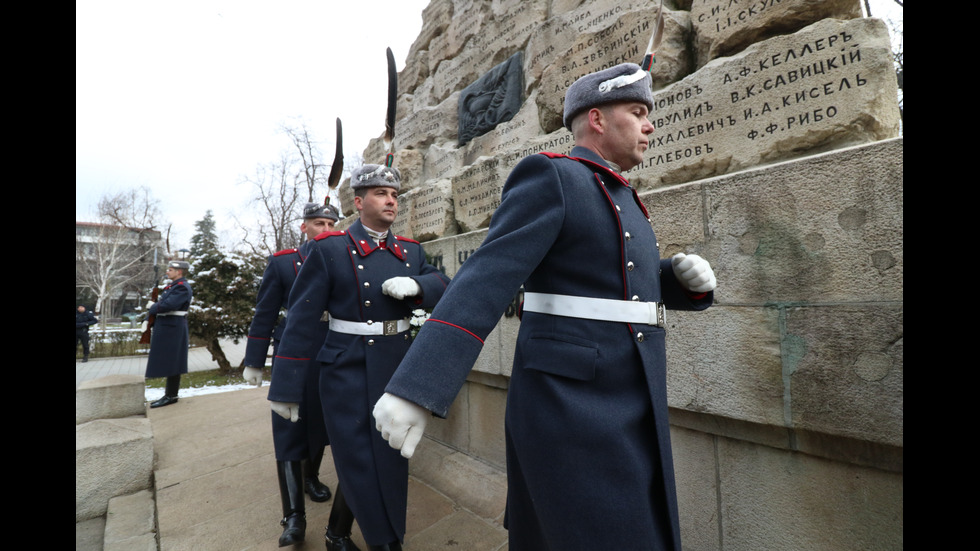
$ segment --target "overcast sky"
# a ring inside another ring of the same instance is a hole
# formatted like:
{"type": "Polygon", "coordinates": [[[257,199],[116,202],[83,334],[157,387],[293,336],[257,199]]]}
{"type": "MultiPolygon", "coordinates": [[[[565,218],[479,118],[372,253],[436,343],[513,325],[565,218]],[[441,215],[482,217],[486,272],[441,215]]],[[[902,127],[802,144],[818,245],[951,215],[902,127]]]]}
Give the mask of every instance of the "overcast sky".
{"type": "MultiPolygon", "coordinates": [[[[335,118],[343,122],[345,154],[350,159],[383,133],[386,104],[386,47],[392,48],[399,71],[403,69],[408,50],[421,30],[421,13],[429,0],[283,0],[178,0],[162,3],[134,2],[130,0],[82,0],[76,3],[76,221],[94,221],[97,199],[106,194],[147,185],[160,204],[164,220],[173,223],[172,248],[188,247],[194,224],[212,209],[223,241],[233,240],[234,224],[229,214],[241,209],[252,190],[238,183],[244,177],[255,175],[256,167],[274,162],[293,147],[280,130],[282,124],[305,123],[319,143],[326,162],[333,158],[335,118]]],[[[901,14],[893,0],[871,0],[873,15],[901,14]]]]}
{"type": "Polygon", "coordinates": [[[387,91],[386,48],[391,47],[399,70],[403,69],[408,50],[421,30],[421,13],[429,0],[288,0],[281,2],[242,0],[181,0],[159,3],[124,0],[83,0],[76,3],[76,220],[93,221],[98,198],[106,194],[146,185],[160,202],[164,219],[174,223],[174,248],[188,245],[196,222],[212,209],[221,233],[235,229],[229,213],[240,209],[252,190],[238,183],[243,176],[254,176],[257,165],[273,163],[293,146],[279,130],[282,124],[304,122],[319,142],[327,163],[333,158],[336,117],[343,120],[345,157],[360,153],[371,139],[383,134],[387,91]]]}

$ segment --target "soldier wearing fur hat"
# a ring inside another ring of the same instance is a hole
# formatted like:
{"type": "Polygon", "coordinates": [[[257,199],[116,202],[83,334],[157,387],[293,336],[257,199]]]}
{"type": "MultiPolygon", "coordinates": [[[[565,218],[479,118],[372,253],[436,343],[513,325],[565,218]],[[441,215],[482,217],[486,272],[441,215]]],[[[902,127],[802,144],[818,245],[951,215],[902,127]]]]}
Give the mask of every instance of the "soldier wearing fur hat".
{"type": "Polygon", "coordinates": [[[155,316],[145,374],[146,378],[167,377],[164,396],[150,404],[151,409],[177,403],[181,375],[188,373],[189,330],[186,316],[193,296],[191,287],[186,278],[190,265],[184,261],[170,261],[166,270],[166,275],[170,282],[163,290],[157,301],[149,306],[147,314],[155,316]]]}
{"type": "Polygon", "coordinates": [[[273,411],[293,421],[298,421],[307,370],[319,368],[321,404],[339,480],[327,529],[326,546],[331,551],[356,549],[350,538],[354,518],[371,550],[399,550],[405,533],[408,469],[407,460],[387,445],[373,427],[370,408],[381,395],[390,376],[410,346],[409,323],[412,309],[433,307],[450,280],[426,261],[424,250],[419,242],[389,233],[398,213],[399,171],[392,167],[369,164],[354,170],[350,181],[359,218],[348,230],[317,235],[292,288],[286,325],[276,356],[269,396],[273,411]],[[317,323],[329,314],[329,329],[323,339],[316,332],[317,323]]]}
{"type": "MultiPolygon", "coordinates": [[[[272,413],[272,430],[283,515],[280,522],[284,529],[279,541],[280,546],[291,545],[305,540],[306,521],[304,491],[314,502],[324,502],[330,499],[332,492],[318,477],[325,446],[329,443],[321,412],[318,387],[319,369],[308,369],[298,423],[292,423],[272,413]]],[[[308,246],[318,234],[332,230],[339,217],[339,212],[328,200],[327,204],[309,202],[304,207],[300,229],[308,238],[301,247],[282,250],[271,256],[264,272],[246,342],[243,376],[247,382],[261,386],[263,371],[270,344],[275,355],[285,324],[280,314],[286,312],[290,293],[297,274],[307,255],[308,246]]],[[[318,341],[322,341],[328,328],[325,320],[317,320],[314,324],[318,341]]]]}
{"type": "Polygon", "coordinates": [[[570,155],[536,154],[523,159],[509,175],[483,244],[462,265],[440,305],[434,309],[373,411],[380,431],[406,458],[412,456],[430,414],[445,417],[487,337],[522,284],[526,292],[509,388],[505,426],[508,475],[507,524],[511,551],[607,549],[680,550],[680,539],[668,419],[664,309],[704,310],[712,303],[715,277],[707,262],[694,254],[661,259],[649,215],[629,182],[619,173],[640,164],[654,128],[647,118],[652,105],[651,76],[637,65],[628,62],[580,78],[566,91],[564,124],[572,131],[575,143],[570,155]]]}

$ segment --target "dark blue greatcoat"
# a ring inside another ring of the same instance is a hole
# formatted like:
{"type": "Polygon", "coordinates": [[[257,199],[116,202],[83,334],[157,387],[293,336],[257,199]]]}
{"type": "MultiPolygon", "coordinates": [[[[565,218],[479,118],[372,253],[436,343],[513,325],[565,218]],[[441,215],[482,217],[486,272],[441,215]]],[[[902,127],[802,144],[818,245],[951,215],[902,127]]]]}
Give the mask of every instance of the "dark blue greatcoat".
{"type": "MultiPolygon", "coordinates": [[[[345,232],[326,232],[316,238],[293,286],[285,329],[277,354],[268,398],[272,401],[301,402],[303,398],[303,382],[310,365],[308,342],[316,341],[315,323],[326,309],[333,318],[356,322],[409,319],[414,308],[432,308],[440,298],[450,279],[426,261],[424,250],[418,242],[400,237],[387,239],[383,247],[374,243],[358,220],[345,232]],[[397,300],[382,293],[382,282],[397,276],[411,276],[422,288],[422,298],[413,297],[397,300]]],[[[320,366],[320,395],[332,452],[341,487],[367,543],[371,545],[381,545],[404,538],[407,500],[407,461],[382,439],[371,416],[372,409],[411,342],[408,332],[386,336],[365,336],[329,331],[314,355],[320,366]]]]}
{"type": "Polygon", "coordinates": [[[150,378],[165,377],[188,373],[189,329],[186,315],[168,315],[173,312],[185,312],[189,309],[193,292],[186,278],[179,278],[165,287],[156,303],[150,307],[147,314],[156,315],[151,334],[151,340],[145,376],[150,378]]]}
{"type": "MultiPolygon", "coordinates": [[[[511,551],[569,551],[589,549],[680,550],[680,540],[673,466],[669,436],[664,329],[647,325],[593,320],[523,312],[517,340],[505,420],[508,485],[507,522],[511,551]]],[[[445,416],[489,334],[522,283],[527,291],[623,300],[662,301],[675,310],[708,308],[714,295],[688,296],[674,277],[669,259],[661,260],[650,220],[632,187],[591,150],[575,146],[570,157],[536,154],[520,161],[507,180],[484,242],[468,257],[385,390],[445,416]]]]}
{"type": "MultiPolygon", "coordinates": [[[[280,251],[271,256],[264,272],[255,307],[255,314],[249,328],[244,361],[245,366],[263,369],[270,344],[275,354],[285,326],[284,319],[280,321],[280,312],[288,307],[289,294],[306,254],[306,244],[300,249],[293,248],[280,251]]],[[[304,399],[300,404],[300,421],[293,423],[277,414],[271,412],[273,439],[276,459],[280,461],[297,461],[310,458],[311,450],[320,450],[329,443],[322,417],[318,387],[319,383],[319,369],[307,369],[304,399]],[[310,416],[309,410],[316,413],[310,416]]],[[[316,323],[318,331],[317,347],[326,334],[327,324],[324,320],[316,323]]],[[[274,360],[272,369],[277,368],[274,360]]]]}
{"type": "Polygon", "coordinates": [[[86,310],[85,312],[81,313],[76,310],[76,337],[80,337],[87,336],[91,325],[98,323],[98,320],[91,311],[86,310]]]}

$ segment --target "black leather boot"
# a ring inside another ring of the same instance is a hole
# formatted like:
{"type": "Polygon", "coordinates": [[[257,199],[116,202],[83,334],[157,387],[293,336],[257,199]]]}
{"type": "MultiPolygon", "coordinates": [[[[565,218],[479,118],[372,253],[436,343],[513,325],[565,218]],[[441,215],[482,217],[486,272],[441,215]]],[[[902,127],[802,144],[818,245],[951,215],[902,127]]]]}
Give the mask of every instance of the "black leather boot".
{"type": "Polygon", "coordinates": [[[354,517],[346,502],[341,487],[337,486],[325,536],[325,543],[328,551],[361,551],[350,538],[354,517]]]}
{"type": "Polygon", "coordinates": [[[279,480],[283,514],[283,519],[279,522],[283,527],[283,532],[279,539],[279,546],[282,547],[305,541],[306,518],[305,513],[305,500],[302,489],[302,466],[300,461],[277,461],[277,471],[279,480]]]}
{"type": "Polygon", "coordinates": [[[150,404],[150,408],[155,408],[167,406],[178,402],[178,397],[180,382],[180,375],[167,376],[164,396],[150,404]]]}
{"type": "Polygon", "coordinates": [[[319,481],[318,475],[324,452],[323,447],[316,451],[312,452],[309,460],[303,461],[304,481],[304,490],[313,502],[326,502],[331,498],[332,494],[328,486],[319,481]]]}

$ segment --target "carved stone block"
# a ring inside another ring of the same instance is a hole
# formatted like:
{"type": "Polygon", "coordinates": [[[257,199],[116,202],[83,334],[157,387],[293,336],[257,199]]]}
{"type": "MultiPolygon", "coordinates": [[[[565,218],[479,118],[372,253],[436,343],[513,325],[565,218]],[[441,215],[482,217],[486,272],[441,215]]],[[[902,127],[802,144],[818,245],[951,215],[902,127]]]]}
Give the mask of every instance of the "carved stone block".
{"type": "MultiPolygon", "coordinates": [[[[529,68],[527,78],[534,79],[540,74],[538,89],[539,124],[546,133],[562,127],[564,97],[569,85],[582,76],[626,62],[639,64],[643,59],[656,22],[657,6],[650,2],[624,2],[613,4],[597,14],[592,6],[551,19],[537,30],[528,45],[529,68]]],[[[665,7],[665,36],[657,55],[657,61],[653,67],[654,89],[687,76],[689,55],[686,43],[690,28],[690,22],[686,12],[671,12],[665,7]]]]}
{"type": "Polygon", "coordinates": [[[827,18],[796,33],[759,42],[735,56],[716,59],[693,74],[663,90],[654,93],[654,107],[649,117],[655,128],[643,163],[626,174],[639,189],[696,180],[837,148],[898,136],[897,86],[892,62],[889,36],[884,23],[876,19],[833,20],[827,18]]]}
{"type": "Polygon", "coordinates": [[[711,60],[721,56],[731,55],[754,43],[778,35],[792,33],[824,18],[845,19],[860,18],[862,14],[859,0],[794,0],[766,1],[751,3],[735,3],[728,0],[695,0],[691,7],[691,15],[696,37],[694,44],[696,52],[697,67],[701,67],[711,60]]]}
{"type": "Polygon", "coordinates": [[[410,225],[412,238],[422,242],[457,234],[456,223],[453,214],[452,187],[450,179],[445,179],[429,182],[400,197],[400,204],[410,204],[410,225]]]}

